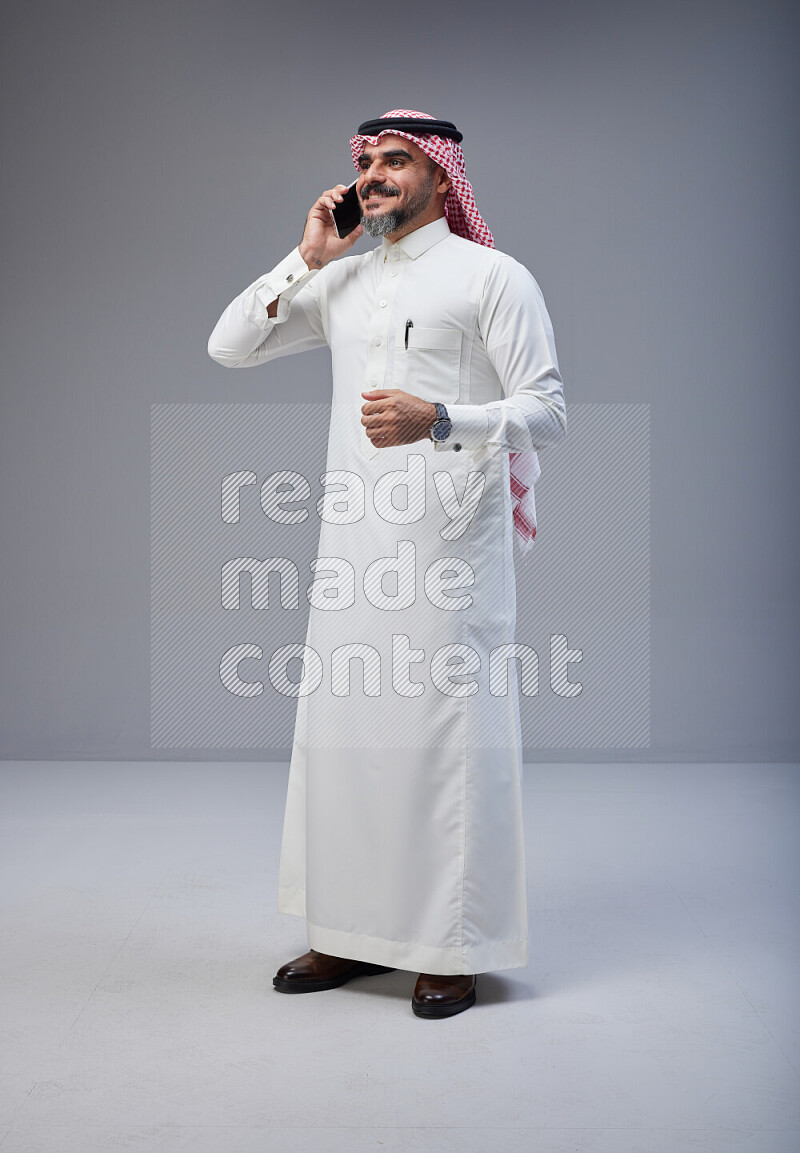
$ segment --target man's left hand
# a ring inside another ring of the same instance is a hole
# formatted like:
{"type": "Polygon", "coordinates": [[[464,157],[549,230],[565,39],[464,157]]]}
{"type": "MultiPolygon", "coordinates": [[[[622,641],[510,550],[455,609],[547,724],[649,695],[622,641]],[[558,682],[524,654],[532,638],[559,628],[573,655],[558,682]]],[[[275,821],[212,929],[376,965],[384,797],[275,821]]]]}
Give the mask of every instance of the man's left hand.
{"type": "Polygon", "coordinates": [[[360,394],[368,400],[362,407],[362,423],[371,442],[378,448],[407,444],[429,438],[430,429],[437,416],[435,405],[400,389],[377,389],[360,394]]]}

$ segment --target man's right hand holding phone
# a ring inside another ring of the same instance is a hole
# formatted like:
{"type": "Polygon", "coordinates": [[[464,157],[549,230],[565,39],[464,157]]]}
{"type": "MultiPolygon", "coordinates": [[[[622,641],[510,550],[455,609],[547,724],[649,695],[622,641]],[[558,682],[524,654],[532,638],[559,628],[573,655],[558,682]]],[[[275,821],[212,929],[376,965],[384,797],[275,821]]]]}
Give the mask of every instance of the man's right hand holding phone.
{"type": "Polygon", "coordinates": [[[336,204],[340,203],[348,189],[346,185],[340,184],[322,193],[309,212],[299,250],[301,256],[309,268],[320,269],[332,260],[344,254],[353,246],[363,233],[363,229],[360,224],[344,238],[340,239],[331,214],[336,204]]]}
{"type": "MultiPolygon", "coordinates": [[[[346,253],[363,234],[363,228],[360,223],[344,238],[339,237],[332,214],[335,205],[341,203],[348,189],[346,185],[340,184],[322,193],[312,207],[307,218],[302,239],[299,246],[299,254],[309,269],[321,269],[332,260],[346,253]]],[[[277,298],[267,306],[267,315],[274,319],[277,315],[278,303],[277,298]]]]}

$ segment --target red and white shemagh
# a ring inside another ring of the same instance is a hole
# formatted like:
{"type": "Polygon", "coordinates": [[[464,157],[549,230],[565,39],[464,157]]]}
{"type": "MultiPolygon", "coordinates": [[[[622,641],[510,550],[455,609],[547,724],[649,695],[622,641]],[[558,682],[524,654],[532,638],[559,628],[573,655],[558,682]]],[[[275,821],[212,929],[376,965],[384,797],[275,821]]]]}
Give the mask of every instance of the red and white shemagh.
{"type": "MultiPolygon", "coordinates": [[[[451,232],[463,238],[490,248],[495,248],[493,236],[477,207],[472,186],[466,176],[463,149],[454,140],[429,134],[410,133],[396,128],[389,128],[376,135],[354,135],[350,142],[354,165],[358,168],[361,155],[368,143],[375,147],[380,136],[390,134],[411,140],[445,170],[452,182],[445,203],[445,215],[451,232]]],[[[523,556],[527,556],[536,535],[536,515],[534,499],[534,485],[540,473],[537,452],[510,452],[509,456],[510,468],[510,486],[514,527],[523,556]]],[[[407,109],[396,109],[384,114],[381,119],[403,117],[424,119],[436,119],[429,114],[407,109]]]]}

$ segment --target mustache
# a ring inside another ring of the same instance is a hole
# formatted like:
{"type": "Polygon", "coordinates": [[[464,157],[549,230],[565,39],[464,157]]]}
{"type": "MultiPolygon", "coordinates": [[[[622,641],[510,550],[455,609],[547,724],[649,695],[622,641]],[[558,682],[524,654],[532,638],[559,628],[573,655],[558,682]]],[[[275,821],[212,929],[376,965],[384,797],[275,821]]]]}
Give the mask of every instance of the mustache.
{"type": "Polygon", "coordinates": [[[378,194],[386,196],[399,196],[399,189],[393,186],[385,184],[378,184],[365,186],[362,190],[361,195],[362,200],[367,200],[371,194],[378,194]]]}

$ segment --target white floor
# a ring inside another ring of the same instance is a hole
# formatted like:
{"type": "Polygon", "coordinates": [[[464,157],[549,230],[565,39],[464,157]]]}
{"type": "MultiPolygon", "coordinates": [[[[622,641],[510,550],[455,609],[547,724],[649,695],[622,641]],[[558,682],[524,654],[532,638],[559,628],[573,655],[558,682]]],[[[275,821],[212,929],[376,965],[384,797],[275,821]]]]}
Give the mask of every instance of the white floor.
{"type": "Polygon", "coordinates": [[[409,1009],[415,974],[399,971],[319,994],[289,997],[272,990],[274,969],[307,948],[303,920],[275,913],[275,891],[286,769],[278,765],[8,763],[1,765],[3,886],[1,927],[3,1048],[0,1087],[1,1153],[82,1153],[129,1149],[158,1153],[440,1153],[683,1153],[798,1153],[800,1146],[797,889],[800,770],[797,766],[527,766],[526,783],[531,945],[530,968],[479,976],[477,1006],[451,1020],[421,1021],[409,1009]]]}

